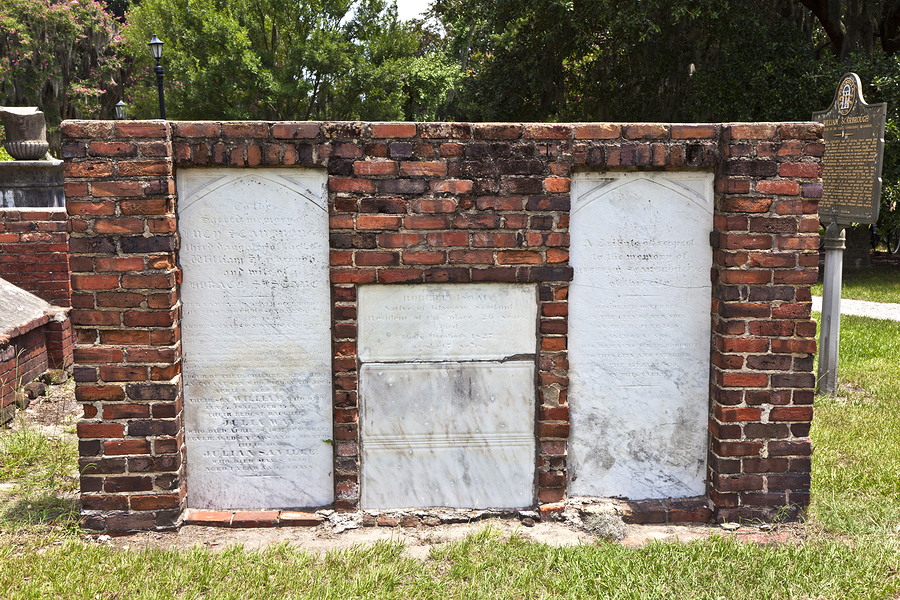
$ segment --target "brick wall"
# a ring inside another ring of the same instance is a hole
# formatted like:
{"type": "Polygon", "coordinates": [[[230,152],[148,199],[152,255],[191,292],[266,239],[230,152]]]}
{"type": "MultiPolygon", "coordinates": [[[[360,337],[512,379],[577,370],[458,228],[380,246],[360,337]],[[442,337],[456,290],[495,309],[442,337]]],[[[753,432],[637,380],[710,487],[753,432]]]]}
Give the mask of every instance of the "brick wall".
{"type": "MultiPolygon", "coordinates": [[[[565,499],[568,411],[567,315],[570,178],[574,170],[715,170],[716,178],[712,320],[709,496],[720,518],[766,516],[792,504],[803,506],[808,499],[814,324],[810,319],[809,285],[815,280],[822,144],[820,126],[809,123],[720,125],[610,124],[318,123],[112,122],[69,121],[63,124],[71,250],[73,321],[77,330],[76,393],[85,413],[78,429],[84,474],[81,488],[87,526],[114,530],[171,526],[181,518],[186,490],[180,379],[180,315],[174,173],[178,167],[310,166],[328,169],[333,319],[336,505],[344,510],[358,506],[360,477],[358,420],[357,285],[368,283],[475,282],[537,282],[540,294],[538,502],[551,510],[565,499]]],[[[654,503],[653,514],[672,521],[699,513],[678,503],[654,503]]]]}
{"type": "Polygon", "coordinates": [[[15,401],[15,390],[32,381],[49,369],[68,369],[72,367],[73,359],[74,334],[65,309],[55,309],[48,313],[5,332],[0,332],[0,424],[11,417],[12,412],[9,408],[15,401]]]}
{"type": "Polygon", "coordinates": [[[53,209],[28,208],[24,209],[0,209],[0,277],[56,306],[69,307],[71,292],[69,277],[67,218],[66,209],[53,209]]]}

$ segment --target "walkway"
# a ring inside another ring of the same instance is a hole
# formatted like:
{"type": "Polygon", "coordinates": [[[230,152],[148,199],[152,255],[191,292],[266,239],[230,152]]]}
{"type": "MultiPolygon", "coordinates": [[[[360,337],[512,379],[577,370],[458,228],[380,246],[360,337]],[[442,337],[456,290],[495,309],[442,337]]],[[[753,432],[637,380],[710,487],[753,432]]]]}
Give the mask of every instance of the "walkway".
{"type": "MultiPolygon", "coordinates": [[[[900,321],[900,304],[865,301],[845,299],[841,299],[840,308],[842,314],[861,316],[879,319],[900,321]]],[[[822,298],[818,296],[812,296],[812,310],[821,312],[822,308],[822,298]]]]}

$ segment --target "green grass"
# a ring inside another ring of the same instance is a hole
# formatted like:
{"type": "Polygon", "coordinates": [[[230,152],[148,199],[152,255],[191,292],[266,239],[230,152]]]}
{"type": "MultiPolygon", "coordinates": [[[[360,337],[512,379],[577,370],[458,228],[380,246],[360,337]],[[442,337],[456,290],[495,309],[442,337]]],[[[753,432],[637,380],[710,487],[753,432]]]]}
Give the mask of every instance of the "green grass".
{"type": "Polygon", "coordinates": [[[0,530],[52,533],[47,527],[53,526],[53,532],[62,532],[75,529],[79,519],[79,511],[75,493],[78,487],[77,446],[74,440],[48,438],[35,429],[20,423],[15,427],[0,433],[0,482],[14,486],[7,492],[0,491],[0,530]]]}
{"type": "MultiPolygon", "coordinates": [[[[896,303],[900,303],[900,268],[882,265],[875,265],[871,269],[855,271],[845,271],[842,275],[841,297],[848,299],[896,303]]],[[[812,288],[812,294],[821,296],[823,291],[823,283],[817,283],[812,288]]]]}
{"type": "Polygon", "coordinates": [[[9,590],[8,598],[51,598],[82,599],[209,598],[224,599],[288,598],[337,599],[366,598],[493,598],[502,599],[553,598],[689,599],[890,598],[900,590],[896,569],[900,555],[896,543],[844,542],[820,539],[797,545],[766,547],[716,537],[688,544],[654,543],[634,550],[612,543],[556,548],[523,540],[519,537],[503,538],[489,529],[434,551],[426,561],[402,557],[400,544],[384,542],[317,558],[285,544],[251,552],[235,546],[217,554],[199,547],[187,552],[152,550],[133,552],[74,541],[45,549],[39,557],[7,547],[0,551],[0,588],[9,590]]]}
{"type": "Polygon", "coordinates": [[[844,384],[836,396],[817,396],[811,436],[814,442],[811,516],[829,531],[854,535],[900,535],[900,366],[900,322],[842,315],[838,375],[844,384]]]}

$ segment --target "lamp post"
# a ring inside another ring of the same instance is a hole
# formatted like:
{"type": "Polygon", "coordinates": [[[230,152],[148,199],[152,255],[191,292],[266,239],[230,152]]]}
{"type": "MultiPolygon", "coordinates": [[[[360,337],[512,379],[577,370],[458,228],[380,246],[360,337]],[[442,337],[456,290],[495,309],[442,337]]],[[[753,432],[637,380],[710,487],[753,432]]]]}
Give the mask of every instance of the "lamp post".
{"type": "Polygon", "coordinates": [[[160,119],[166,120],[166,115],[164,93],[163,82],[164,74],[164,70],[160,63],[162,52],[163,42],[154,34],[149,43],[152,55],[156,61],[156,65],[153,71],[156,73],[159,98],[160,114],[160,119]]]}
{"type": "Polygon", "coordinates": [[[115,112],[116,120],[126,120],[126,109],[127,105],[121,99],[115,106],[115,112]]]}

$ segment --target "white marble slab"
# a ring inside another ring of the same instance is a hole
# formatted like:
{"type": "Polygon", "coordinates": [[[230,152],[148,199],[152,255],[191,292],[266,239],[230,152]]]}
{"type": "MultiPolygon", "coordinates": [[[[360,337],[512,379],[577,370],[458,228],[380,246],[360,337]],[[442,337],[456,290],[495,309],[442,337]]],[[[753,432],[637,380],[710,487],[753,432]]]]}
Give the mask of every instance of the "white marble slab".
{"type": "Polygon", "coordinates": [[[333,502],[332,406],[328,220],[324,171],[299,169],[183,169],[178,171],[180,256],[183,273],[183,358],[188,506],[211,509],[315,507],[333,502]]]}
{"type": "Polygon", "coordinates": [[[371,285],[359,287],[359,355],[362,362],[382,361],[497,360],[521,354],[536,354],[537,290],[534,284],[476,283],[462,284],[371,285]]]}
{"type": "Polygon", "coordinates": [[[534,361],[515,361],[503,363],[382,364],[363,365],[360,374],[360,420],[362,472],[361,506],[369,510],[435,506],[462,508],[510,508],[530,506],[534,501],[535,455],[534,415],[535,411],[534,361]]]}
{"type": "Polygon", "coordinates": [[[569,340],[571,432],[569,442],[569,494],[577,496],[619,496],[633,499],[695,496],[705,494],[710,357],[711,251],[709,243],[713,211],[713,174],[704,172],[667,173],[580,174],[573,180],[570,260],[575,275],[569,294],[569,340]]]}

